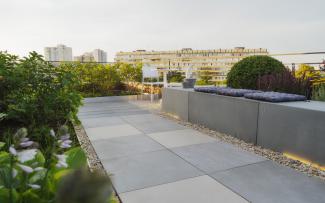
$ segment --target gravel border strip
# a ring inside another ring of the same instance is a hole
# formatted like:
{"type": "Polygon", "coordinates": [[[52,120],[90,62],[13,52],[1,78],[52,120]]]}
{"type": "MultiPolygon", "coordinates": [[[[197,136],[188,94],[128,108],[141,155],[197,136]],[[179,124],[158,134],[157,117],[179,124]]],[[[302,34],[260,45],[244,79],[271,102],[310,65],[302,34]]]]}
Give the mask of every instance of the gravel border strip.
{"type": "Polygon", "coordinates": [[[308,164],[303,163],[299,161],[291,159],[283,155],[282,153],[273,151],[272,150],[263,148],[250,143],[247,143],[239,139],[226,134],[215,131],[201,125],[191,123],[180,119],[171,114],[162,112],[153,112],[162,117],[173,121],[184,126],[197,130],[221,141],[232,144],[239,147],[244,150],[249,151],[273,161],[281,165],[286,166],[306,174],[310,177],[312,176],[317,177],[325,181],[325,172],[308,164]]]}
{"type": "MultiPolygon", "coordinates": [[[[82,149],[85,151],[87,158],[87,160],[90,171],[95,171],[101,174],[106,176],[110,176],[111,175],[107,173],[98,156],[89,139],[82,125],[78,125],[74,124],[73,126],[78,140],[82,149]]],[[[113,184],[112,186],[114,190],[114,194],[116,201],[122,203],[122,202],[113,184]]]]}

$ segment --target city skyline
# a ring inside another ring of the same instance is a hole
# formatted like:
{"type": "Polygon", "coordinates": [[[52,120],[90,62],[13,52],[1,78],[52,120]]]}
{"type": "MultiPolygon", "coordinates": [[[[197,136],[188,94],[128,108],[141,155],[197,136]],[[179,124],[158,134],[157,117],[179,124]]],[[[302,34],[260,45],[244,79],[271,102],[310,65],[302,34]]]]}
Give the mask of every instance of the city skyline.
{"type": "MultiPolygon", "coordinates": [[[[317,0],[306,1],[302,0],[295,0],[265,2],[253,0],[248,3],[236,0],[227,1],[197,0],[184,1],[160,0],[154,1],[145,0],[129,1],[123,0],[115,1],[94,0],[91,5],[85,1],[39,0],[21,1],[13,0],[0,3],[0,16],[2,20],[2,30],[0,34],[0,49],[22,56],[33,50],[42,53],[44,47],[53,44],[61,43],[74,48],[74,55],[80,55],[96,47],[100,47],[108,52],[108,61],[113,61],[116,53],[120,51],[131,51],[139,49],[152,50],[177,50],[188,47],[201,50],[209,49],[228,48],[238,46],[267,48],[272,53],[324,51],[325,40],[322,36],[325,31],[325,15],[322,9],[325,5],[325,1],[317,0]],[[24,35],[21,35],[21,30],[24,30],[24,35]]],[[[314,58],[320,61],[325,55],[314,58]]]]}

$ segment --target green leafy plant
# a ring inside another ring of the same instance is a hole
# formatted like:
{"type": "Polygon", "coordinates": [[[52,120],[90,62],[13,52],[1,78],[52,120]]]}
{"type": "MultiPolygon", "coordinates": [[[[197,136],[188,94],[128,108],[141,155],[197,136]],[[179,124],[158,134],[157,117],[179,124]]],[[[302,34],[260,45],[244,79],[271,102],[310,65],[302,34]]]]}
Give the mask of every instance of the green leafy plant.
{"type": "Polygon", "coordinates": [[[321,76],[320,72],[315,70],[316,69],[312,66],[304,64],[300,64],[298,69],[299,70],[295,71],[295,76],[298,78],[308,79],[312,80],[316,80],[320,78],[321,76]]]}
{"type": "Polygon", "coordinates": [[[107,65],[92,63],[87,63],[83,64],[81,63],[76,62],[72,63],[64,63],[60,65],[61,68],[76,75],[78,79],[76,90],[86,97],[107,96],[123,95],[134,94],[134,90],[128,90],[128,83],[136,81],[141,80],[142,74],[140,64],[134,67],[130,65],[125,64],[107,65]]]}
{"type": "Polygon", "coordinates": [[[313,88],[312,99],[314,100],[321,101],[325,101],[325,83],[320,83],[313,86],[313,88]]]}
{"type": "Polygon", "coordinates": [[[210,72],[208,71],[202,71],[204,72],[200,72],[199,75],[199,80],[197,81],[197,85],[208,85],[215,84],[212,81],[212,77],[210,72]]]}
{"type": "Polygon", "coordinates": [[[274,73],[280,73],[286,70],[285,66],[279,61],[271,57],[267,56],[252,56],[245,58],[234,65],[230,71],[227,76],[227,86],[234,88],[257,89],[257,78],[274,73]]]}
{"type": "Polygon", "coordinates": [[[0,111],[7,115],[0,120],[0,134],[4,135],[7,131],[11,132],[18,127],[25,126],[36,141],[41,142],[45,145],[44,141],[41,137],[50,128],[57,129],[58,126],[65,124],[72,120],[78,122],[77,114],[82,98],[76,88],[80,82],[74,72],[54,66],[43,60],[43,58],[35,52],[30,53],[29,56],[22,59],[4,52],[0,52],[0,75],[3,77],[0,81],[0,111]]]}
{"type": "Polygon", "coordinates": [[[185,78],[182,74],[181,72],[173,71],[169,72],[168,71],[167,78],[168,82],[173,83],[179,83],[183,82],[184,78],[185,78]]]}
{"type": "Polygon", "coordinates": [[[86,166],[86,156],[80,147],[70,149],[72,141],[66,127],[62,126],[56,135],[52,129],[50,134],[45,136],[50,138],[52,147],[49,149],[49,153],[44,154],[39,150],[37,148],[38,144],[35,142],[30,140],[27,135],[27,129],[23,128],[19,130],[5,143],[0,143],[0,150],[6,148],[8,149],[0,152],[0,202],[9,203],[22,203],[26,202],[41,203],[53,202],[56,198],[58,186],[66,175],[70,174],[73,170],[82,168],[86,166]]]}

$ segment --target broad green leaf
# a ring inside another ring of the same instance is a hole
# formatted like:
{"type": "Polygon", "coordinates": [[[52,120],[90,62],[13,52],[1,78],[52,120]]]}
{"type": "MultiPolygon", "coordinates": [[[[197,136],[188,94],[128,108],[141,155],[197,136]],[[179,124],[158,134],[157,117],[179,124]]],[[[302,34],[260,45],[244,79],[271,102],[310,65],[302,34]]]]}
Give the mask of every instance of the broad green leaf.
{"type": "Polygon", "coordinates": [[[35,183],[44,179],[46,174],[46,170],[45,169],[40,171],[39,171],[34,174],[29,178],[29,182],[31,183],[35,183]]]}
{"type": "Polygon", "coordinates": [[[45,161],[44,155],[43,155],[41,151],[38,151],[35,157],[35,160],[39,163],[41,164],[39,165],[44,165],[45,161]]]}
{"type": "Polygon", "coordinates": [[[5,143],[4,142],[0,142],[0,151],[5,145],[5,143]]]}
{"type": "MultiPolygon", "coordinates": [[[[10,190],[6,188],[1,188],[0,191],[0,202],[3,203],[10,203],[10,190]]],[[[12,198],[13,202],[18,202],[19,199],[19,195],[16,190],[13,189],[12,192],[12,198]]]]}
{"type": "Polygon", "coordinates": [[[61,170],[55,173],[54,176],[54,180],[57,181],[61,180],[62,178],[72,172],[74,170],[68,169],[63,169],[65,170],[61,170]]]}
{"type": "Polygon", "coordinates": [[[87,162],[87,158],[83,150],[79,147],[75,147],[64,153],[67,155],[67,159],[66,160],[69,168],[76,169],[78,169],[82,167],[86,166],[87,162]]]}
{"type": "Polygon", "coordinates": [[[12,174],[10,169],[9,166],[3,166],[5,167],[1,167],[0,170],[0,184],[5,186],[5,187],[9,188],[11,183],[11,176],[10,178],[11,174],[12,174]]]}
{"type": "Polygon", "coordinates": [[[5,118],[7,115],[3,113],[0,113],[0,121],[4,119],[5,119],[5,118]]]}
{"type": "Polygon", "coordinates": [[[4,151],[1,151],[0,154],[0,165],[9,164],[10,160],[10,154],[4,151]]]}
{"type": "Polygon", "coordinates": [[[34,192],[37,190],[28,189],[30,190],[25,191],[22,195],[22,197],[24,201],[24,202],[39,203],[45,202],[34,192]]]}

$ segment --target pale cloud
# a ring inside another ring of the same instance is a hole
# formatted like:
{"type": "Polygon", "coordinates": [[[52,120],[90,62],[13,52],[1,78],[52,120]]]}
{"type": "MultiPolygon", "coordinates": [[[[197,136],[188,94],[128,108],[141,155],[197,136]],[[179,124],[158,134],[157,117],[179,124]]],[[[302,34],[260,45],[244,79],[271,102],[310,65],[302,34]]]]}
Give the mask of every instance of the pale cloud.
{"type": "Polygon", "coordinates": [[[324,10],[325,0],[275,0],[271,1],[257,0],[111,0],[94,0],[90,1],[76,0],[0,0],[0,49],[23,55],[34,49],[43,54],[43,47],[62,43],[72,47],[74,56],[97,48],[105,49],[109,55],[109,59],[113,60],[116,51],[128,51],[137,49],[158,50],[169,50],[190,47],[198,49],[230,48],[236,46],[244,46],[254,48],[268,48],[271,52],[304,51],[324,51],[325,40],[324,36],[325,30],[325,14],[324,10]]]}

